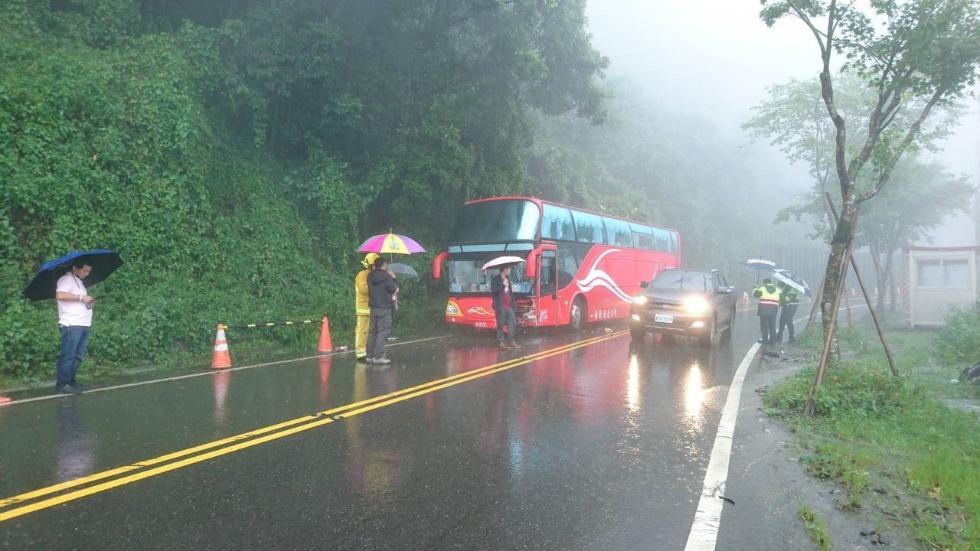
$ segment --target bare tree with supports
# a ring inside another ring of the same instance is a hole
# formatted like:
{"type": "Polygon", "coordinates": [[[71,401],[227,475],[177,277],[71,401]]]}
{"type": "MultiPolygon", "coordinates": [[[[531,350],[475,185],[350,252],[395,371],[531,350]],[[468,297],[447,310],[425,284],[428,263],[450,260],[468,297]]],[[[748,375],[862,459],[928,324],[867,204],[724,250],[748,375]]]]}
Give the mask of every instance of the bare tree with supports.
{"type": "Polygon", "coordinates": [[[888,182],[896,163],[907,150],[917,144],[924,123],[934,111],[953,104],[976,82],[980,63],[980,4],[972,0],[881,0],[870,3],[868,14],[854,3],[834,0],[762,0],[761,18],[770,26],[786,16],[798,19],[813,37],[819,49],[822,68],[819,76],[821,93],[828,115],[834,124],[835,168],[842,201],[825,272],[821,307],[824,332],[824,350],[806,409],[808,415],[813,415],[813,397],[823,378],[831,348],[835,346],[837,312],[852,248],[861,204],[873,199],[888,182]],[[836,104],[833,70],[836,55],[844,56],[844,70],[850,70],[865,79],[876,92],[876,100],[870,108],[864,144],[854,152],[847,149],[848,123],[836,104]],[[870,163],[874,176],[866,186],[858,186],[859,173],[870,163]],[[894,124],[900,114],[907,110],[915,110],[907,127],[894,124]]]}

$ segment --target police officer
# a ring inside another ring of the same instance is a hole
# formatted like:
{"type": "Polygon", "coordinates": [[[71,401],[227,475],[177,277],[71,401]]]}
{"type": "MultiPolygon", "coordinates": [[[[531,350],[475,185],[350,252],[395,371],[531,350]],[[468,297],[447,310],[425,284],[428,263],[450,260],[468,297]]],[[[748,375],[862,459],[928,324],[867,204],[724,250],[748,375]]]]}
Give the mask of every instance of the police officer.
{"type": "Polygon", "coordinates": [[[760,286],[758,286],[753,290],[753,294],[758,300],[757,314],[760,318],[761,337],[760,341],[767,350],[766,354],[773,354],[767,349],[774,343],[776,336],[776,318],[779,310],[781,294],[779,290],[772,282],[771,278],[765,278],[760,286]]]}
{"type": "Polygon", "coordinates": [[[370,323],[370,316],[368,276],[373,268],[373,263],[379,256],[375,253],[368,253],[361,262],[363,269],[357,273],[354,280],[355,288],[355,305],[356,315],[355,348],[356,357],[358,361],[366,361],[367,355],[367,342],[370,323]]]}
{"type": "Polygon", "coordinates": [[[791,287],[782,282],[779,284],[780,290],[780,315],[778,327],[778,331],[776,337],[778,342],[782,343],[783,334],[784,328],[788,328],[789,337],[788,342],[793,343],[795,339],[795,329],[793,320],[799,305],[799,295],[797,291],[791,287]]]}

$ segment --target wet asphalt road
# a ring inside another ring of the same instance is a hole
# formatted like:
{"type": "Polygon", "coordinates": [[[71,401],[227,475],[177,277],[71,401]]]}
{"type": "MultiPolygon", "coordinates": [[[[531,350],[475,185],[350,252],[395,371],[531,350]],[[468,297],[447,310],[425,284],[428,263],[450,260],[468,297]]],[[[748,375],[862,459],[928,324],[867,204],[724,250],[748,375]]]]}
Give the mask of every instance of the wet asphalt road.
{"type": "MultiPolygon", "coordinates": [[[[462,373],[475,372],[483,376],[439,390],[422,389],[406,399],[236,451],[225,452],[191,464],[0,522],[0,547],[12,549],[256,548],[391,549],[421,548],[682,549],[695,512],[720,415],[735,368],[757,334],[754,314],[742,313],[733,339],[710,353],[691,344],[651,342],[632,348],[628,334],[608,335],[604,330],[528,335],[520,352],[499,352],[488,333],[392,347],[390,368],[356,364],[350,354],[0,408],[0,499],[56,484],[462,373]],[[595,337],[604,340],[496,372],[474,370],[595,337]]],[[[0,508],[0,513],[123,477],[125,473],[0,508]]]]}

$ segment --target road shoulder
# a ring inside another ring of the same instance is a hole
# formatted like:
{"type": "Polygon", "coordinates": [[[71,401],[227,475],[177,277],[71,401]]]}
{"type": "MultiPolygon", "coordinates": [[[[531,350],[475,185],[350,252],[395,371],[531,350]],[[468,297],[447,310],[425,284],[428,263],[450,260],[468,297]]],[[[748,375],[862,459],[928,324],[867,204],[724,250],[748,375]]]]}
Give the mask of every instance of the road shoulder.
{"type": "MultiPolygon", "coordinates": [[[[840,491],[833,483],[816,480],[808,475],[799,461],[800,454],[794,434],[764,413],[760,389],[772,386],[802,368],[802,362],[766,359],[757,361],[749,371],[742,393],[727,484],[726,493],[735,503],[726,504],[722,518],[717,549],[745,549],[762,550],[809,549],[816,547],[800,520],[799,509],[804,506],[812,510],[826,523],[834,549],[858,550],[882,548],[871,541],[875,538],[860,535],[876,528],[881,523],[869,512],[844,513],[836,508],[836,498],[840,491]]],[[[909,548],[907,542],[893,541],[898,534],[886,534],[890,548],[909,548]]]]}

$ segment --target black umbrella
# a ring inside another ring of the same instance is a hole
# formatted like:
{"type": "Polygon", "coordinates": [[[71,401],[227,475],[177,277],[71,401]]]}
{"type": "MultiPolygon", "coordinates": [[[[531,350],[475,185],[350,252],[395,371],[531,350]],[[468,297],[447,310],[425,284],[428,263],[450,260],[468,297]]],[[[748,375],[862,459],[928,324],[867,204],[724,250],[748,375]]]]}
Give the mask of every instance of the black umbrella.
{"type": "Polygon", "coordinates": [[[417,271],[409,265],[401,263],[388,263],[388,269],[397,274],[403,277],[410,277],[419,278],[417,271]]]}
{"type": "Polygon", "coordinates": [[[91,266],[92,270],[88,277],[84,280],[86,287],[90,287],[104,280],[124,263],[116,251],[100,249],[88,251],[74,251],[58,258],[45,262],[23,291],[23,296],[33,301],[55,298],[57,280],[68,271],[74,262],[81,261],[91,266]]]}

